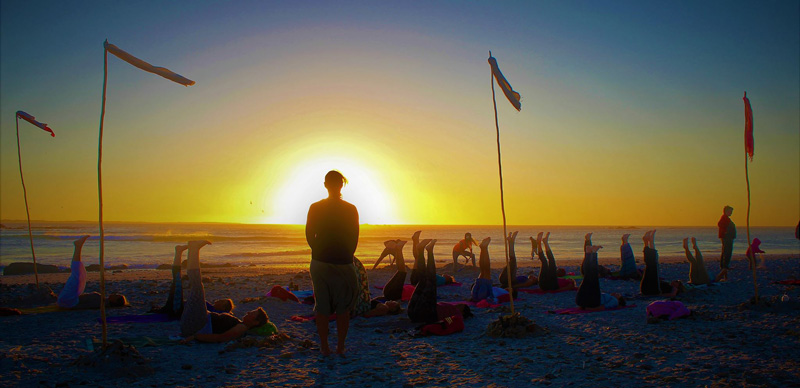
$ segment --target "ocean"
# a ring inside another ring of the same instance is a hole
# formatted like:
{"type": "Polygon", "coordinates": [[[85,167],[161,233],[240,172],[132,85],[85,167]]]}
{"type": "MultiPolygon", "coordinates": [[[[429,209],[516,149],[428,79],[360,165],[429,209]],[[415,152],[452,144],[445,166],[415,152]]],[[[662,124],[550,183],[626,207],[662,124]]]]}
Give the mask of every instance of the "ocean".
{"type": "MultiPolygon", "coordinates": [[[[214,243],[201,251],[201,261],[240,266],[257,265],[292,268],[307,268],[310,260],[310,250],[306,244],[303,225],[270,225],[203,223],[131,223],[109,222],[105,224],[105,266],[125,264],[130,268],[151,269],[161,264],[171,264],[175,245],[194,239],[206,239],[214,243]]],[[[362,225],[356,254],[369,269],[384,249],[383,242],[389,239],[409,239],[415,230],[422,230],[422,238],[438,238],[434,253],[440,265],[451,262],[452,246],[469,231],[478,242],[487,236],[493,238],[489,248],[493,268],[504,264],[504,251],[502,241],[502,226],[366,225],[362,225]]],[[[618,260],[620,239],[622,233],[631,233],[630,241],[638,257],[642,249],[641,237],[648,228],[627,226],[509,226],[508,231],[519,231],[516,246],[516,253],[521,266],[534,265],[530,260],[531,244],[529,238],[541,231],[551,231],[550,245],[559,263],[574,264],[581,261],[584,236],[586,232],[593,232],[593,244],[605,246],[600,252],[600,259],[618,260]]],[[[73,250],[72,241],[82,235],[92,235],[83,248],[83,261],[88,264],[99,262],[99,225],[95,222],[37,222],[31,223],[37,262],[68,268],[73,250]]],[[[656,236],[656,246],[661,257],[683,257],[682,241],[684,237],[695,236],[707,262],[713,262],[720,254],[720,243],[717,237],[717,227],[659,227],[656,236]]],[[[4,221],[0,233],[0,268],[14,262],[32,262],[31,252],[26,222],[4,221]]],[[[750,237],[762,239],[761,248],[769,254],[790,254],[800,257],[800,240],[796,240],[794,227],[752,227],[750,237]]],[[[745,226],[737,224],[738,238],[735,245],[735,254],[743,255],[746,248],[745,226]]],[[[411,263],[410,243],[405,248],[406,263],[411,263]]]]}

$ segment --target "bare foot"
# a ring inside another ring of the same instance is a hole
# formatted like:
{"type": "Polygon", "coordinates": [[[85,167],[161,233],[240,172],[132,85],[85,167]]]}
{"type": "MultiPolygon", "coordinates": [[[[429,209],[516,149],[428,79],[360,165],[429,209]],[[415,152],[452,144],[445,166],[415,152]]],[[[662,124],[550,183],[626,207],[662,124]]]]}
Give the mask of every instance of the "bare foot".
{"type": "Polygon", "coordinates": [[[651,231],[649,230],[643,235],[642,239],[645,246],[646,247],[647,247],[649,242],[649,238],[651,231]]]}
{"type": "Polygon", "coordinates": [[[188,242],[188,247],[189,249],[198,250],[206,245],[208,245],[212,244],[210,241],[206,240],[193,240],[188,242]]]}
{"type": "Polygon", "coordinates": [[[331,351],[328,345],[327,344],[322,346],[321,347],[320,349],[323,356],[326,357],[331,355],[331,351]]]}
{"type": "Polygon", "coordinates": [[[537,256],[538,250],[537,242],[533,237],[529,237],[532,246],[531,257],[534,261],[535,259],[536,254],[537,256]]]}
{"type": "Polygon", "coordinates": [[[599,249],[603,248],[602,246],[596,245],[589,245],[585,246],[585,252],[588,253],[595,253],[599,251],[599,249]]]}
{"type": "Polygon", "coordinates": [[[537,236],[537,248],[540,252],[542,249],[542,239],[544,234],[543,232],[539,232],[537,236]]]}
{"type": "Polygon", "coordinates": [[[491,237],[486,237],[480,244],[480,248],[485,249],[487,248],[491,240],[491,237]]]}
{"type": "Polygon", "coordinates": [[[420,252],[425,249],[425,248],[431,241],[431,239],[424,239],[417,244],[416,248],[417,252],[420,252]]]}
{"type": "Polygon", "coordinates": [[[185,251],[187,248],[188,250],[188,245],[176,245],[175,247],[175,251],[178,253],[185,251]]]}
{"type": "Polygon", "coordinates": [[[691,239],[693,247],[696,249],[697,249],[697,246],[696,239],[697,238],[693,237],[691,239]]]}
{"type": "Polygon", "coordinates": [[[407,242],[406,240],[395,240],[395,250],[397,251],[401,251],[407,242]]]}
{"type": "Polygon", "coordinates": [[[590,241],[593,233],[591,232],[585,234],[585,241],[590,241]]]}
{"type": "Polygon", "coordinates": [[[628,240],[630,236],[630,234],[623,234],[622,237],[622,244],[628,244],[628,240]]]}
{"type": "Polygon", "coordinates": [[[426,249],[430,255],[431,251],[432,252],[437,241],[437,239],[432,239],[429,244],[426,245],[426,249]]]}
{"type": "Polygon", "coordinates": [[[547,232],[543,239],[542,238],[542,242],[545,244],[548,244],[549,240],[550,232],[547,232]]]}
{"type": "Polygon", "coordinates": [[[83,236],[82,236],[73,242],[76,247],[81,247],[90,236],[89,235],[85,235],[83,236]]]}
{"type": "Polygon", "coordinates": [[[686,250],[690,249],[688,247],[688,238],[684,238],[682,241],[683,248],[686,250]]]}
{"type": "Polygon", "coordinates": [[[412,237],[412,241],[416,243],[418,242],[420,237],[421,231],[417,231],[413,233],[412,237]]]}

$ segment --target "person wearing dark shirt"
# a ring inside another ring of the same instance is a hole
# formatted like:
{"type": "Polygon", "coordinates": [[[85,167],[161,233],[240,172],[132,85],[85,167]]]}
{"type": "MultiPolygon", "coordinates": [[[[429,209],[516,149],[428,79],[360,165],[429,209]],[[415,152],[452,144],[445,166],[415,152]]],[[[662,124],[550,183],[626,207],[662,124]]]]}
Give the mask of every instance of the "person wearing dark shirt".
{"type": "Polygon", "coordinates": [[[184,338],[182,342],[186,343],[196,340],[202,342],[227,342],[241,337],[250,329],[258,328],[268,323],[268,317],[265,311],[260,307],[250,311],[240,320],[231,314],[210,312],[207,309],[205,295],[199,263],[199,250],[211,242],[204,240],[195,240],[188,243],[188,258],[187,273],[190,285],[189,296],[185,303],[180,322],[181,334],[184,338]]]}
{"type": "Polygon", "coordinates": [[[725,206],[723,210],[723,214],[718,222],[719,231],[718,235],[722,243],[722,251],[720,261],[720,265],[721,271],[719,276],[721,280],[727,280],[727,274],[732,256],[733,250],[733,243],[736,236],[736,226],[730,218],[734,208],[730,206],[725,206]]]}
{"type": "Polygon", "coordinates": [[[341,189],[348,180],[339,172],[334,170],[326,173],[324,185],[329,193],[328,197],[311,205],[308,212],[305,232],[307,241],[312,251],[310,270],[315,298],[316,325],[320,339],[320,351],[326,356],[331,353],[328,342],[329,326],[329,314],[337,313],[337,354],[345,354],[345,341],[349,327],[350,312],[356,304],[359,291],[358,281],[353,259],[359,236],[359,217],[356,207],[341,199],[341,189]]]}

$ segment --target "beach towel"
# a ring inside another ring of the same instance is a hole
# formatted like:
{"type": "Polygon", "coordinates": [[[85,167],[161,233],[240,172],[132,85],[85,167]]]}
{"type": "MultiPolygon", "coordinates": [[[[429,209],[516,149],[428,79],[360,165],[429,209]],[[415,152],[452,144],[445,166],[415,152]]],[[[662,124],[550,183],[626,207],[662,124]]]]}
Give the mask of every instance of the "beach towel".
{"type": "Polygon", "coordinates": [[[783,280],[774,282],[774,284],[791,285],[800,285],[800,279],[786,279],[788,280],[783,280]]]}
{"type": "Polygon", "coordinates": [[[265,296],[278,298],[284,301],[291,300],[300,303],[300,300],[296,294],[286,288],[282,287],[276,284],[265,296]]]}
{"type": "Polygon", "coordinates": [[[461,332],[464,330],[464,324],[463,317],[459,315],[448,317],[441,321],[423,326],[420,330],[420,335],[437,335],[441,336],[461,332]]]}
{"type": "Polygon", "coordinates": [[[678,319],[685,316],[689,316],[691,312],[681,301],[671,301],[665,300],[663,301],[657,301],[653,302],[647,306],[646,311],[647,316],[659,318],[665,317],[670,320],[678,319]]]}
{"type": "Polygon", "coordinates": [[[548,311],[548,313],[555,314],[569,315],[589,313],[610,311],[614,311],[629,308],[636,307],[635,303],[630,305],[627,305],[622,307],[618,307],[610,309],[598,310],[588,310],[577,307],[568,308],[553,310],[548,311]]]}
{"type": "MultiPolygon", "coordinates": [[[[167,314],[156,313],[154,314],[128,315],[120,316],[110,316],[106,318],[106,323],[152,323],[167,322],[177,320],[180,318],[172,318],[167,314]]],[[[101,318],[97,318],[97,323],[102,323],[101,318]]]]}

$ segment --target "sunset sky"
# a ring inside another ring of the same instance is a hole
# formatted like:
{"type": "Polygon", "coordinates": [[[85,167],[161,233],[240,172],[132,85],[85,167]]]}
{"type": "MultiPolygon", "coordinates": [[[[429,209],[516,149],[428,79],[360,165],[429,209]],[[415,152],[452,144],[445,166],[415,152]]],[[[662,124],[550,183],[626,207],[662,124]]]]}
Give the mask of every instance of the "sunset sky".
{"type": "Polygon", "coordinates": [[[462,2],[236,1],[222,2],[2,1],[0,19],[0,219],[26,219],[17,161],[14,111],[25,110],[55,130],[55,138],[27,123],[20,123],[23,166],[32,220],[96,220],[98,130],[103,80],[103,43],[105,39],[137,57],[197,81],[193,87],[181,86],[110,56],[103,156],[104,218],[113,221],[279,223],[303,223],[310,203],[324,197],[323,174],[337,168],[350,180],[342,195],[358,206],[363,223],[456,224],[501,224],[495,125],[487,57],[490,49],[513,88],[522,94],[522,112],[516,112],[497,89],[508,223],[520,225],[715,225],[725,204],[735,207],[734,220],[743,226],[747,204],[743,142],[743,91],[751,99],[755,121],[755,157],[750,166],[753,225],[794,226],[800,217],[800,11],[799,2],[547,1],[462,2]]]}

